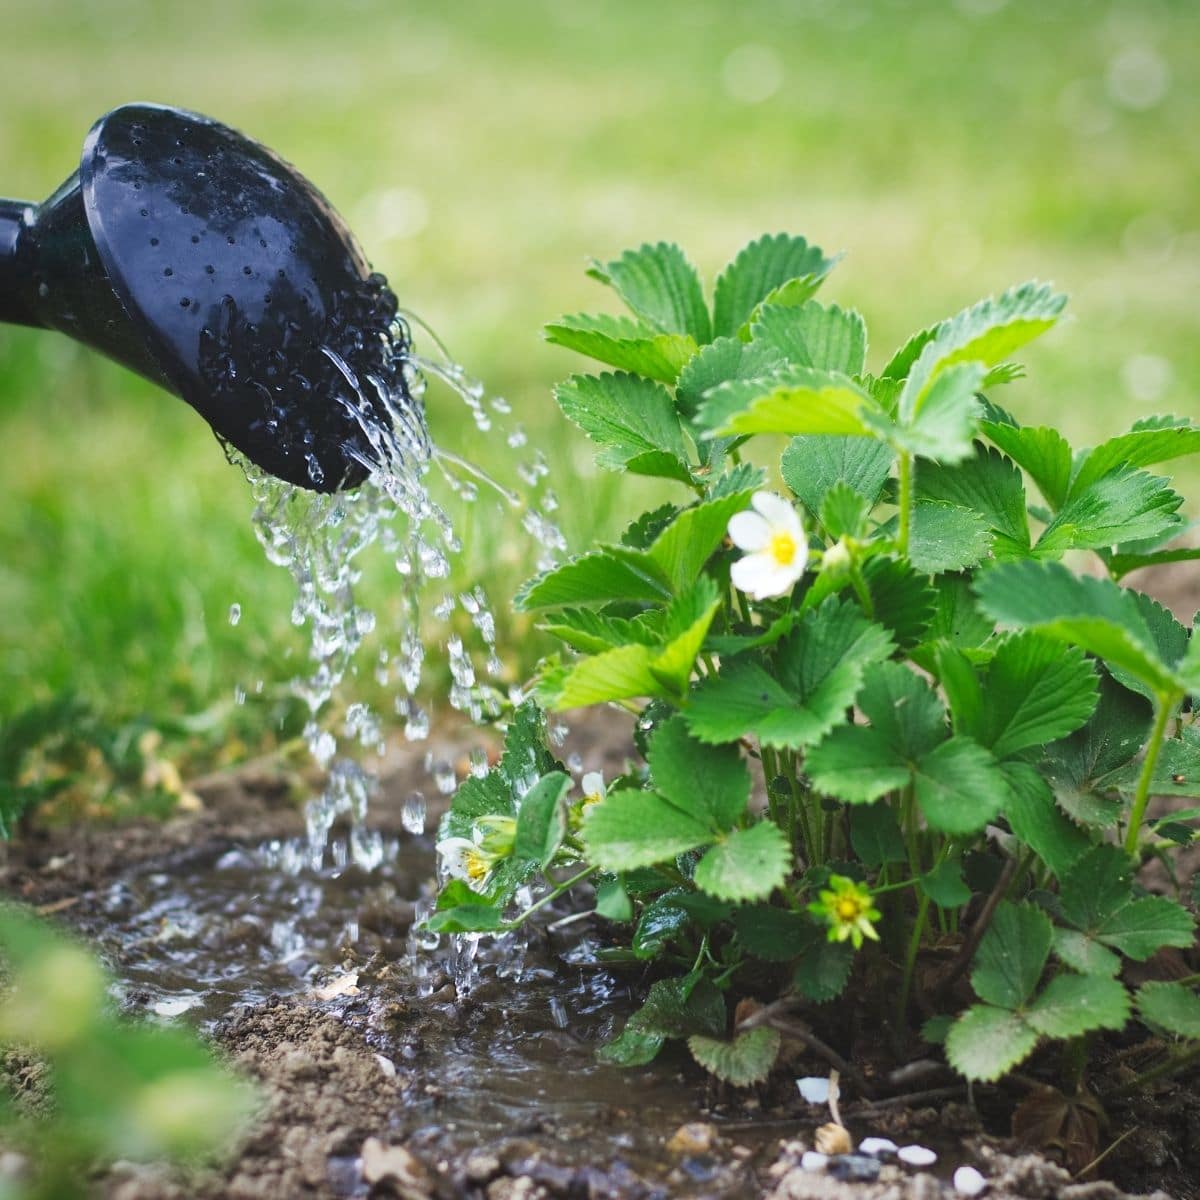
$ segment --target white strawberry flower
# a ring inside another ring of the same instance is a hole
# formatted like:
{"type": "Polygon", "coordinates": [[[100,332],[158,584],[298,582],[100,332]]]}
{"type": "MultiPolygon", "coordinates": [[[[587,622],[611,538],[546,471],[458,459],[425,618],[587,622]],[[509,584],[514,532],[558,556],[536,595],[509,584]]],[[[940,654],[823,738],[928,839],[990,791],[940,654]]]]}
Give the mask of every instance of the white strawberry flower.
{"type": "Polygon", "coordinates": [[[808,556],[808,543],[798,514],[792,505],[774,493],[759,491],[752,496],[750,509],[734,514],[728,524],[728,533],[735,546],[746,552],[731,568],[733,585],[756,601],[779,596],[789,592],[804,572],[808,556]]]}
{"type": "Polygon", "coordinates": [[[584,806],[597,803],[605,798],[606,791],[602,772],[595,771],[584,774],[581,780],[582,802],[584,806]]]}
{"type": "Polygon", "coordinates": [[[464,880],[473,891],[485,892],[488,878],[497,860],[495,856],[487,853],[480,845],[479,841],[462,837],[448,837],[438,842],[436,848],[442,874],[447,878],[464,880]]]}

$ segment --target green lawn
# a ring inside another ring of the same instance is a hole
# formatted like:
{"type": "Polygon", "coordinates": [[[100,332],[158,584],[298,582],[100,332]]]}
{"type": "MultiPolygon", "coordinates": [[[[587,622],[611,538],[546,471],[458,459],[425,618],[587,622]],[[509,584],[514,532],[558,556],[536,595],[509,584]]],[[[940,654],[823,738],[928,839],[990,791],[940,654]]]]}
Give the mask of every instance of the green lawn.
{"type": "MultiPolygon", "coordinates": [[[[0,155],[8,194],[42,198],[71,170],[92,119],[131,98],[178,103],[226,119],[281,151],[329,193],[407,306],[435,326],[460,361],[511,402],[554,468],[572,544],[620,527],[613,480],[595,478],[583,438],[566,427],[549,397],[549,385],[576,364],[539,340],[539,325],[560,313],[612,303],[581,271],[587,255],[610,256],[647,238],[679,240],[709,277],[748,238],[782,228],[847,254],[826,293],[863,310],[873,330],[873,365],[910,331],[1006,285],[1036,274],[1071,291],[1073,319],[1027,355],[1030,377],[1006,393],[1005,404],[1086,442],[1152,411],[1196,412],[1200,365],[1195,298],[1200,276],[1200,91],[1193,72],[1200,8],[1186,0],[1092,4],[1077,0],[742,0],[484,2],[210,3],[203,6],[45,0],[8,25],[0,91],[0,155]]],[[[302,643],[288,621],[289,581],[265,561],[249,528],[250,496],[201,421],[183,405],[55,335],[0,328],[0,718],[66,688],[78,691],[114,722],[142,712],[158,723],[204,714],[217,741],[232,718],[251,743],[278,714],[271,704],[231,705],[235,685],[277,693],[296,668],[302,643]],[[235,630],[227,620],[235,600],[245,614],[235,630]]],[[[531,557],[515,531],[482,515],[471,520],[458,583],[480,576],[501,603],[531,557]]],[[[461,403],[431,396],[435,437],[511,478],[507,452],[476,435],[461,403]]],[[[517,672],[528,666],[533,644],[505,618],[505,653],[517,672]]],[[[394,589],[386,562],[376,564],[363,588],[386,613],[394,589]]]]}

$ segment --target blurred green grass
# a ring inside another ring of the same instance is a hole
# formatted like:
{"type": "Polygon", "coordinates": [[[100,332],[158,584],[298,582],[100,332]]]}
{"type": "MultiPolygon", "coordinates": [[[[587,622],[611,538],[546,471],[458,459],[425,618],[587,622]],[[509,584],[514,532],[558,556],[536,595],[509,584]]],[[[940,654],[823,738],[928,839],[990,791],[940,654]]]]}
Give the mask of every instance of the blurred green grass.
{"type": "MultiPolygon", "coordinates": [[[[0,86],[0,155],[7,194],[40,199],[71,171],[91,120],[117,103],[146,98],[206,111],[275,147],[328,193],[402,299],[445,337],[455,357],[506,398],[551,462],[572,546],[618,530],[630,501],[591,469],[586,444],[556,413],[548,388],[577,364],[539,339],[539,326],[558,313],[613,305],[581,271],[585,261],[657,237],[680,241],[710,280],[729,255],[760,231],[785,229],[847,254],[825,293],[865,312],[876,366],[911,331],[1024,277],[1050,278],[1073,293],[1072,320],[1028,354],[1029,377],[1003,398],[1020,416],[1055,423],[1086,444],[1154,410],[1196,414],[1200,361],[1195,302],[1200,273],[1200,91],[1193,74],[1200,8],[1187,1],[1020,0],[708,0],[409,3],[210,3],[203,6],[49,0],[7,22],[0,86]]],[[[191,410],[55,335],[0,327],[0,716],[70,688],[117,721],[142,712],[166,720],[209,712],[216,741],[235,728],[252,743],[279,714],[278,704],[232,705],[235,686],[276,698],[298,666],[304,645],[289,623],[290,581],[265,561],[249,527],[250,493],[191,410]]],[[[466,521],[467,550],[454,583],[483,579],[498,605],[504,654],[519,674],[537,648],[503,604],[533,556],[517,529],[480,513],[466,521]]],[[[511,478],[511,454],[473,429],[463,405],[431,392],[431,422],[437,440],[511,478]]],[[[373,565],[362,591],[387,617],[396,587],[387,563],[373,565]]]]}

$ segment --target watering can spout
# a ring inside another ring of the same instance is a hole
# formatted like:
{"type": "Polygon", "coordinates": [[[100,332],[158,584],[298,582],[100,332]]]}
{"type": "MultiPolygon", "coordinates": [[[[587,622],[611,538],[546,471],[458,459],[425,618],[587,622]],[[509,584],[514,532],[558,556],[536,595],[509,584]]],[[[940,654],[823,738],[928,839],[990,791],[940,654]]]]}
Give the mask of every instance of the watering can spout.
{"type": "Polygon", "coordinates": [[[396,322],[396,301],[382,277],[372,273],[352,234],[326,200],[299,172],[258,143],[210,119],[178,109],[137,103],[116,109],[95,123],[85,142],[79,169],[43,204],[0,199],[0,321],[63,332],[144,376],[194,407],[222,440],[274,476],[313,490],[330,491],[360,483],[376,455],[371,435],[391,423],[380,389],[395,403],[417,407],[404,382],[404,332],[396,322]]]}

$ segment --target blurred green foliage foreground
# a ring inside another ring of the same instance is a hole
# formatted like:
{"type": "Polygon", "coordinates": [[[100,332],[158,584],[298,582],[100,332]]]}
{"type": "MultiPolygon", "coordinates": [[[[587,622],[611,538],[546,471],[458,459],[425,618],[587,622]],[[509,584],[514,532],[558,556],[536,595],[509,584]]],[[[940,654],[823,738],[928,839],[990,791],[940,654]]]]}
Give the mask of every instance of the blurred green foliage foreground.
{"type": "MultiPolygon", "coordinates": [[[[1016,279],[1040,276],[1071,292],[1073,320],[1037,349],[1010,403],[1021,419],[1051,421],[1085,445],[1153,410],[1194,413],[1200,362],[1194,298],[1200,275],[1200,94],[1188,55],[1200,41],[1200,8],[1184,0],[1039,0],[689,0],[517,3],[214,3],[201,6],[47,0],[8,24],[0,96],[0,155],[7,194],[40,199],[72,171],[91,120],[118,103],[146,98],[206,111],[272,145],[324,188],[407,305],[435,327],[467,368],[506,398],[551,463],[571,546],[614,532],[635,502],[592,473],[582,438],[559,418],[548,388],[577,364],[538,337],[545,320],[596,304],[580,261],[660,237],[687,243],[708,278],[736,247],[763,229],[790,229],[845,258],[841,302],[891,296],[880,312],[863,305],[877,338],[868,368],[904,334],[1016,279]]],[[[303,643],[289,621],[290,583],[263,558],[251,532],[249,491],[191,410],[57,335],[3,327],[0,341],[0,723],[37,705],[33,725],[75,703],[107,737],[104,771],[137,782],[145,763],[126,754],[149,731],[197,762],[239,756],[288,730],[287,680],[298,670],[303,643]]],[[[502,653],[516,677],[538,648],[505,603],[534,556],[521,534],[482,511],[466,520],[455,586],[483,579],[499,611],[502,653]]],[[[430,420],[439,441],[512,479],[512,455],[475,432],[457,399],[432,393],[430,420]]],[[[391,565],[370,567],[362,591],[385,625],[394,609],[391,565]]],[[[71,770],[87,773],[97,738],[89,735],[71,770]]],[[[67,719],[53,736],[70,741],[81,728],[67,719]]]]}

